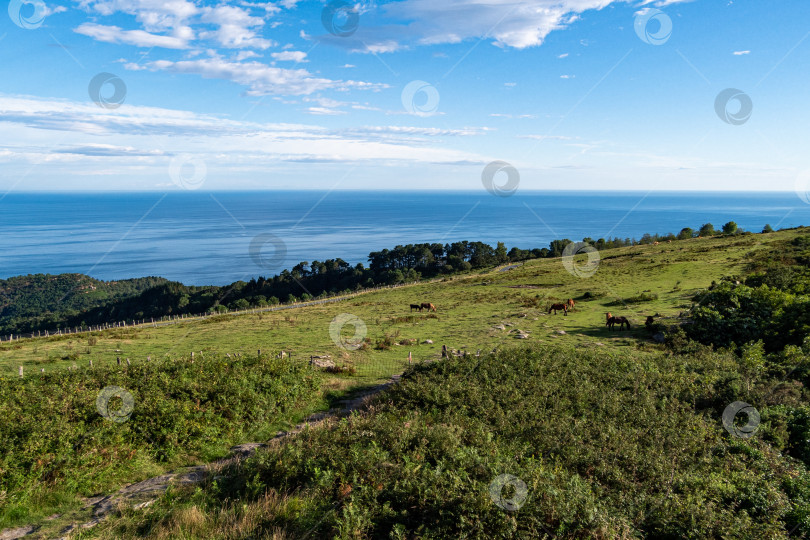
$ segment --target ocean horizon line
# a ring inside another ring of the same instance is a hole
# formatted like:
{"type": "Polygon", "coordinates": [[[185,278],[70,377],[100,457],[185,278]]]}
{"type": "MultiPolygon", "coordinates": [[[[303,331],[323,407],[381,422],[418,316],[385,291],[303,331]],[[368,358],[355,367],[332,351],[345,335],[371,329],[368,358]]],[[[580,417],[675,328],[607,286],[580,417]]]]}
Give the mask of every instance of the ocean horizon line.
{"type": "MultiPolygon", "coordinates": [[[[14,194],[27,195],[52,194],[126,194],[130,193],[137,194],[153,193],[158,194],[259,193],[285,192],[289,193],[300,192],[341,193],[352,192],[375,193],[461,193],[468,194],[479,193],[483,196],[491,195],[487,193],[482,193],[480,189],[443,189],[439,188],[399,189],[395,188],[387,189],[346,188],[337,189],[317,188],[298,188],[294,189],[282,188],[269,188],[267,189],[244,189],[186,190],[182,189],[162,190],[154,189],[132,190],[31,190],[17,190],[4,193],[2,197],[14,194]]],[[[771,193],[781,195],[794,194],[801,199],[800,195],[794,190],[679,190],[675,189],[657,190],[622,189],[597,190],[593,189],[519,189],[511,195],[522,193],[587,193],[610,194],[651,193],[660,194],[666,193],[681,194],[755,194],[771,193]]]]}

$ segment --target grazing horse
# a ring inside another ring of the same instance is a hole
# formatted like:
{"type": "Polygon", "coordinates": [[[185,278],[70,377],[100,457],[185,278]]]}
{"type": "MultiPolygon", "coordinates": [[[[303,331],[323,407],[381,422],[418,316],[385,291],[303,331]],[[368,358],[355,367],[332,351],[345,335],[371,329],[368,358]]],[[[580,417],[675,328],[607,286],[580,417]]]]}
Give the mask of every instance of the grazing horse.
{"type": "Polygon", "coordinates": [[[429,311],[433,311],[434,312],[436,311],[436,307],[431,303],[423,302],[425,303],[421,303],[421,308],[426,309],[429,311]]]}
{"type": "Polygon", "coordinates": [[[572,310],[574,308],[575,302],[572,298],[567,299],[567,303],[568,309],[572,310]]]}
{"type": "Polygon", "coordinates": [[[411,312],[415,309],[421,312],[422,310],[422,306],[419,304],[410,304],[410,308],[411,312]]]}
{"type": "Polygon", "coordinates": [[[622,316],[613,316],[609,311],[606,315],[606,326],[608,326],[610,331],[613,331],[616,324],[619,324],[621,330],[624,330],[625,323],[627,325],[627,329],[630,329],[630,322],[626,317],[622,316]]]}
{"type": "Polygon", "coordinates": [[[548,309],[548,313],[550,313],[554,310],[554,315],[556,315],[557,311],[560,310],[564,311],[564,315],[567,316],[568,306],[568,304],[564,304],[562,303],[560,304],[552,304],[550,308],[548,309]]]}

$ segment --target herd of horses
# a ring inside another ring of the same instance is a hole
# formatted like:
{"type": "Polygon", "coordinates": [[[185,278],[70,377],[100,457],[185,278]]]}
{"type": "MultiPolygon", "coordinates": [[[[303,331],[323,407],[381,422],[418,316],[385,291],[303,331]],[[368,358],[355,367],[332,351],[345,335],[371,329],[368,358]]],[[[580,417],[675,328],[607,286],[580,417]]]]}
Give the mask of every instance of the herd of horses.
{"type": "MultiPolygon", "coordinates": [[[[610,331],[614,330],[616,325],[619,325],[619,330],[624,330],[626,325],[627,329],[631,327],[630,322],[625,316],[614,316],[609,311],[606,315],[606,325],[610,331]]],[[[559,303],[553,304],[548,308],[548,313],[556,315],[558,311],[563,311],[564,315],[567,316],[569,310],[574,309],[575,301],[570,298],[564,303],[559,303]]],[[[650,323],[648,317],[648,327],[650,323]]]]}
{"type": "Polygon", "coordinates": [[[574,307],[575,303],[573,299],[569,298],[565,303],[552,304],[548,311],[550,313],[554,312],[554,315],[556,315],[557,311],[563,311],[565,316],[567,316],[568,311],[574,307]]]}
{"type": "MultiPolygon", "coordinates": [[[[606,315],[606,325],[610,331],[614,330],[616,325],[619,325],[619,330],[624,330],[626,325],[627,329],[631,327],[630,322],[625,316],[614,316],[609,311],[606,315]]],[[[570,298],[564,303],[556,303],[551,305],[548,310],[548,313],[556,315],[558,311],[563,311],[564,315],[567,316],[569,310],[574,309],[575,301],[570,298]]],[[[648,327],[650,325],[648,317],[648,327]]]]}
{"type": "MultiPolygon", "coordinates": [[[[606,325],[609,331],[614,331],[617,324],[620,330],[624,330],[626,325],[628,331],[631,327],[630,322],[625,316],[614,316],[609,311],[606,315],[606,325]]],[[[566,317],[569,310],[573,309],[575,305],[575,301],[570,297],[565,303],[558,303],[552,304],[547,313],[556,315],[558,311],[562,311],[566,317]]],[[[412,313],[415,309],[420,312],[425,309],[435,312],[437,308],[431,303],[427,302],[423,302],[419,304],[410,304],[410,309],[412,313]]],[[[650,327],[653,317],[651,316],[647,318],[646,326],[650,327]]]]}

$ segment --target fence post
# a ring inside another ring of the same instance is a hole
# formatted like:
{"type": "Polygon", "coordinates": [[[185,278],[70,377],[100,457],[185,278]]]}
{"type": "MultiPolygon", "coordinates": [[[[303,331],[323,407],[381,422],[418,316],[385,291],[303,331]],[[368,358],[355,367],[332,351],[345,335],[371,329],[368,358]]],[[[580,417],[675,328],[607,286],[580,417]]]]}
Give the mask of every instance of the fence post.
{"type": "Polygon", "coordinates": [[[23,378],[23,367],[24,366],[20,365],[18,371],[19,377],[22,378],[23,378]]]}

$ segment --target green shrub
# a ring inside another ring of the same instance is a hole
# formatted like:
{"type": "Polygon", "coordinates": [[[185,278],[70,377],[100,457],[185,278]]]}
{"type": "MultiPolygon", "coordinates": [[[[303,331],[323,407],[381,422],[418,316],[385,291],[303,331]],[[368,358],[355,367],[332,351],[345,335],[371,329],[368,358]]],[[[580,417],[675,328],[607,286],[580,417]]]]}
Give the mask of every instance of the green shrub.
{"type": "Polygon", "coordinates": [[[686,364],[680,356],[621,355],[543,348],[514,350],[481,358],[457,358],[413,367],[398,384],[376,399],[370,412],[335,421],[326,428],[305,430],[282,445],[260,452],[244,465],[225,472],[230,477],[210,490],[208,504],[215,509],[228,500],[255,500],[268,490],[294,494],[305,502],[299,513],[280,516],[275,523],[291,534],[341,538],[535,538],[646,537],[651,538],[780,537],[808,514],[808,487],[790,482],[807,477],[805,468],[764,450],[764,443],[730,438],[718,421],[727,399],[747,398],[734,383],[735,357],[705,348],[686,364]],[[503,511],[488,495],[493,480],[503,474],[514,475],[526,484],[527,496],[518,512],[503,511]],[[697,409],[695,404],[710,404],[710,409],[697,409]]]}
{"type": "Polygon", "coordinates": [[[268,435],[270,429],[294,409],[312,398],[319,385],[319,376],[302,366],[278,359],[242,359],[234,361],[197,357],[193,364],[186,360],[170,359],[139,363],[130,366],[69,370],[2,381],[0,388],[0,438],[3,448],[0,458],[0,493],[6,493],[9,499],[0,513],[0,529],[11,521],[23,519],[32,508],[30,501],[63,490],[73,495],[89,495],[107,490],[123,482],[137,480],[144,470],[157,473],[159,464],[168,465],[215,458],[226,454],[229,446],[252,436],[268,435]],[[103,388],[118,385],[134,397],[134,408],[126,421],[119,423],[103,418],[97,409],[96,401],[103,388]]]}

